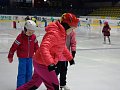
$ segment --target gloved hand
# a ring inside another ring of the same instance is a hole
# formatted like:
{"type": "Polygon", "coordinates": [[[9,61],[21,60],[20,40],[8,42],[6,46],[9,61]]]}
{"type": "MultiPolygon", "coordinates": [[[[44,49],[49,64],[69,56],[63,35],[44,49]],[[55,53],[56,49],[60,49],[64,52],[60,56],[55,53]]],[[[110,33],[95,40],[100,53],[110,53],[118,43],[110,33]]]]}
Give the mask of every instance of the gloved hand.
{"type": "Polygon", "coordinates": [[[70,65],[76,64],[75,63],[73,59],[69,61],[70,65]]]}
{"type": "Polygon", "coordinates": [[[12,63],[13,62],[13,58],[8,58],[9,63],[12,63]]]}
{"type": "Polygon", "coordinates": [[[72,55],[74,59],[76,52],[76,51],[72,51],[72,55]]]}
{"type": "Polygon", "coordinates": [[[51,71],[55,70],[55,65],[54,64],[50,64],[48,67],[48,70],[51,71]]]}

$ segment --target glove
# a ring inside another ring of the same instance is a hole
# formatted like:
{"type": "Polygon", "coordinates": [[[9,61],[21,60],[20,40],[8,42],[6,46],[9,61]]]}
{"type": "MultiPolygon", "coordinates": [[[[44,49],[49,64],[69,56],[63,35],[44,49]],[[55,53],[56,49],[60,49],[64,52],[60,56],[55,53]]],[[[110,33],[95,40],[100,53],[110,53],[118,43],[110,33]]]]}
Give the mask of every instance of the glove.
{"type": "Polygon", "coordinates": [[[8,58],[9,63],[12,63],[13,62],[13,58],[8,58]]]}
{"type": "Polygon", "coordinates": [[[76,51],[72,51],[72,55],[74,59],[76,52],[76,51]]]}
{"type": "Polygon", "coordinates": [[[75,63],[73,59],[69,61],[70,65],[76,64],[75,63]]]}
{"type": "Polygon", "coordinates": [[[55,65],[54,64],[50,64],[48,67],[48,70],[51,71],[55,70],[55,65]]]}

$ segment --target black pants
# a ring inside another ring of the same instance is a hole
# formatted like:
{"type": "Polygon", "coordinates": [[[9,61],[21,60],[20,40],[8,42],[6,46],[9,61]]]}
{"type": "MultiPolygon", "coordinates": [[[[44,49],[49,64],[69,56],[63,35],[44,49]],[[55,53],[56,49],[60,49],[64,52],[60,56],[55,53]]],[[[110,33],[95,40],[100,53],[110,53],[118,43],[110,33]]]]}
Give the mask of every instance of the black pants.
{"type": "Polygon", "coordinates": [[[56,70],[55,70],[57,75],[61,74],[60,75],[60,86],[62,86],[66,85],[66,77],[67,73],[68,61],[59,61],[56,66],[57,66],[56,70]]]}

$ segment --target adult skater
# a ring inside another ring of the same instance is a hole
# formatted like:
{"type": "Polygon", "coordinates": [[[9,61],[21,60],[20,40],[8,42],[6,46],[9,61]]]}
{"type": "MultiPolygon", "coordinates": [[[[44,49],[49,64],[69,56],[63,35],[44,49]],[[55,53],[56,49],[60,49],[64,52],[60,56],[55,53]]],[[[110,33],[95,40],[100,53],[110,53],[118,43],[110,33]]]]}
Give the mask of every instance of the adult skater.
{"type": "Polygon", "coordinates": [[[57,76],[55,72],[55,68],[59,58],[62,54],[66,57],[65,58],[71,62],[73,62],[73,58],[71,54],[67,48],[65,44],[66,44],[66,34],[68,34],[74,29],[78,26],[79,19],[77,19],[75,15],[70,13],[66,13],[62,15],[61,18],[60,22],[58,21],[50,23],[45,29],[46,30],[46,34],[44,35],[43,39],[39,48],[33,57],[34,73],[32,79],[32,80],[18,88],[17,90],[36,90],[42,82],[44,83],[47,89],[48,90],[59,90],[59,84],[57,76]]]}
{"type": "Polygon", "coordinates": [[[24,30],[19,34],[14,42],[11,47],[9,51],[8,58],[9,62],[12,63],[13,61],[13,56],[15,51],[17,51],[17,54],[19,63],[18,68],[17,83],[17,88],[22,85],[26,83],[27,82],[32,79],[32,57],[34,53],[38,48],[38,42],[36,38],[36,35],[34,33],[36,29],[37,31],[37,28],[35,22],[31,20],[27,20],[25,23],[24,28],[24,30]]]}

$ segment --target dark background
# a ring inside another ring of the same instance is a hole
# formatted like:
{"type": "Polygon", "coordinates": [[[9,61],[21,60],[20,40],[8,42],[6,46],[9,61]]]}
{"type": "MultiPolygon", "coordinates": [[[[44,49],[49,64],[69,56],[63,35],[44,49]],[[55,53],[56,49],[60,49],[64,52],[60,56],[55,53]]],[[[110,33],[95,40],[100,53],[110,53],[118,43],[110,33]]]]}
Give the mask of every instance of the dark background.
{"type": "MultiPolygon", "coordinates": [[[[41,0],[0,0],[0,14],[8,14],[15,15],[13,14],[22,15],[39,15],[52,16],[50,15],[55,16],[59,16],[63,13],[67,12],[71,12],[77,14],[77,15],[81,15],[85,16],[99,8],[104,7],[116,7],[115,5],[120,1],[120,0],[46,0],[48,1],[41,0]],[[103,2],[104,3],[107,2],[106,5],[102,6],[103,2]],[[34,1],[34,3],[32,2],[34,1]]],[[[120,6],[116,6],[118,7],[120,6]]]]}

